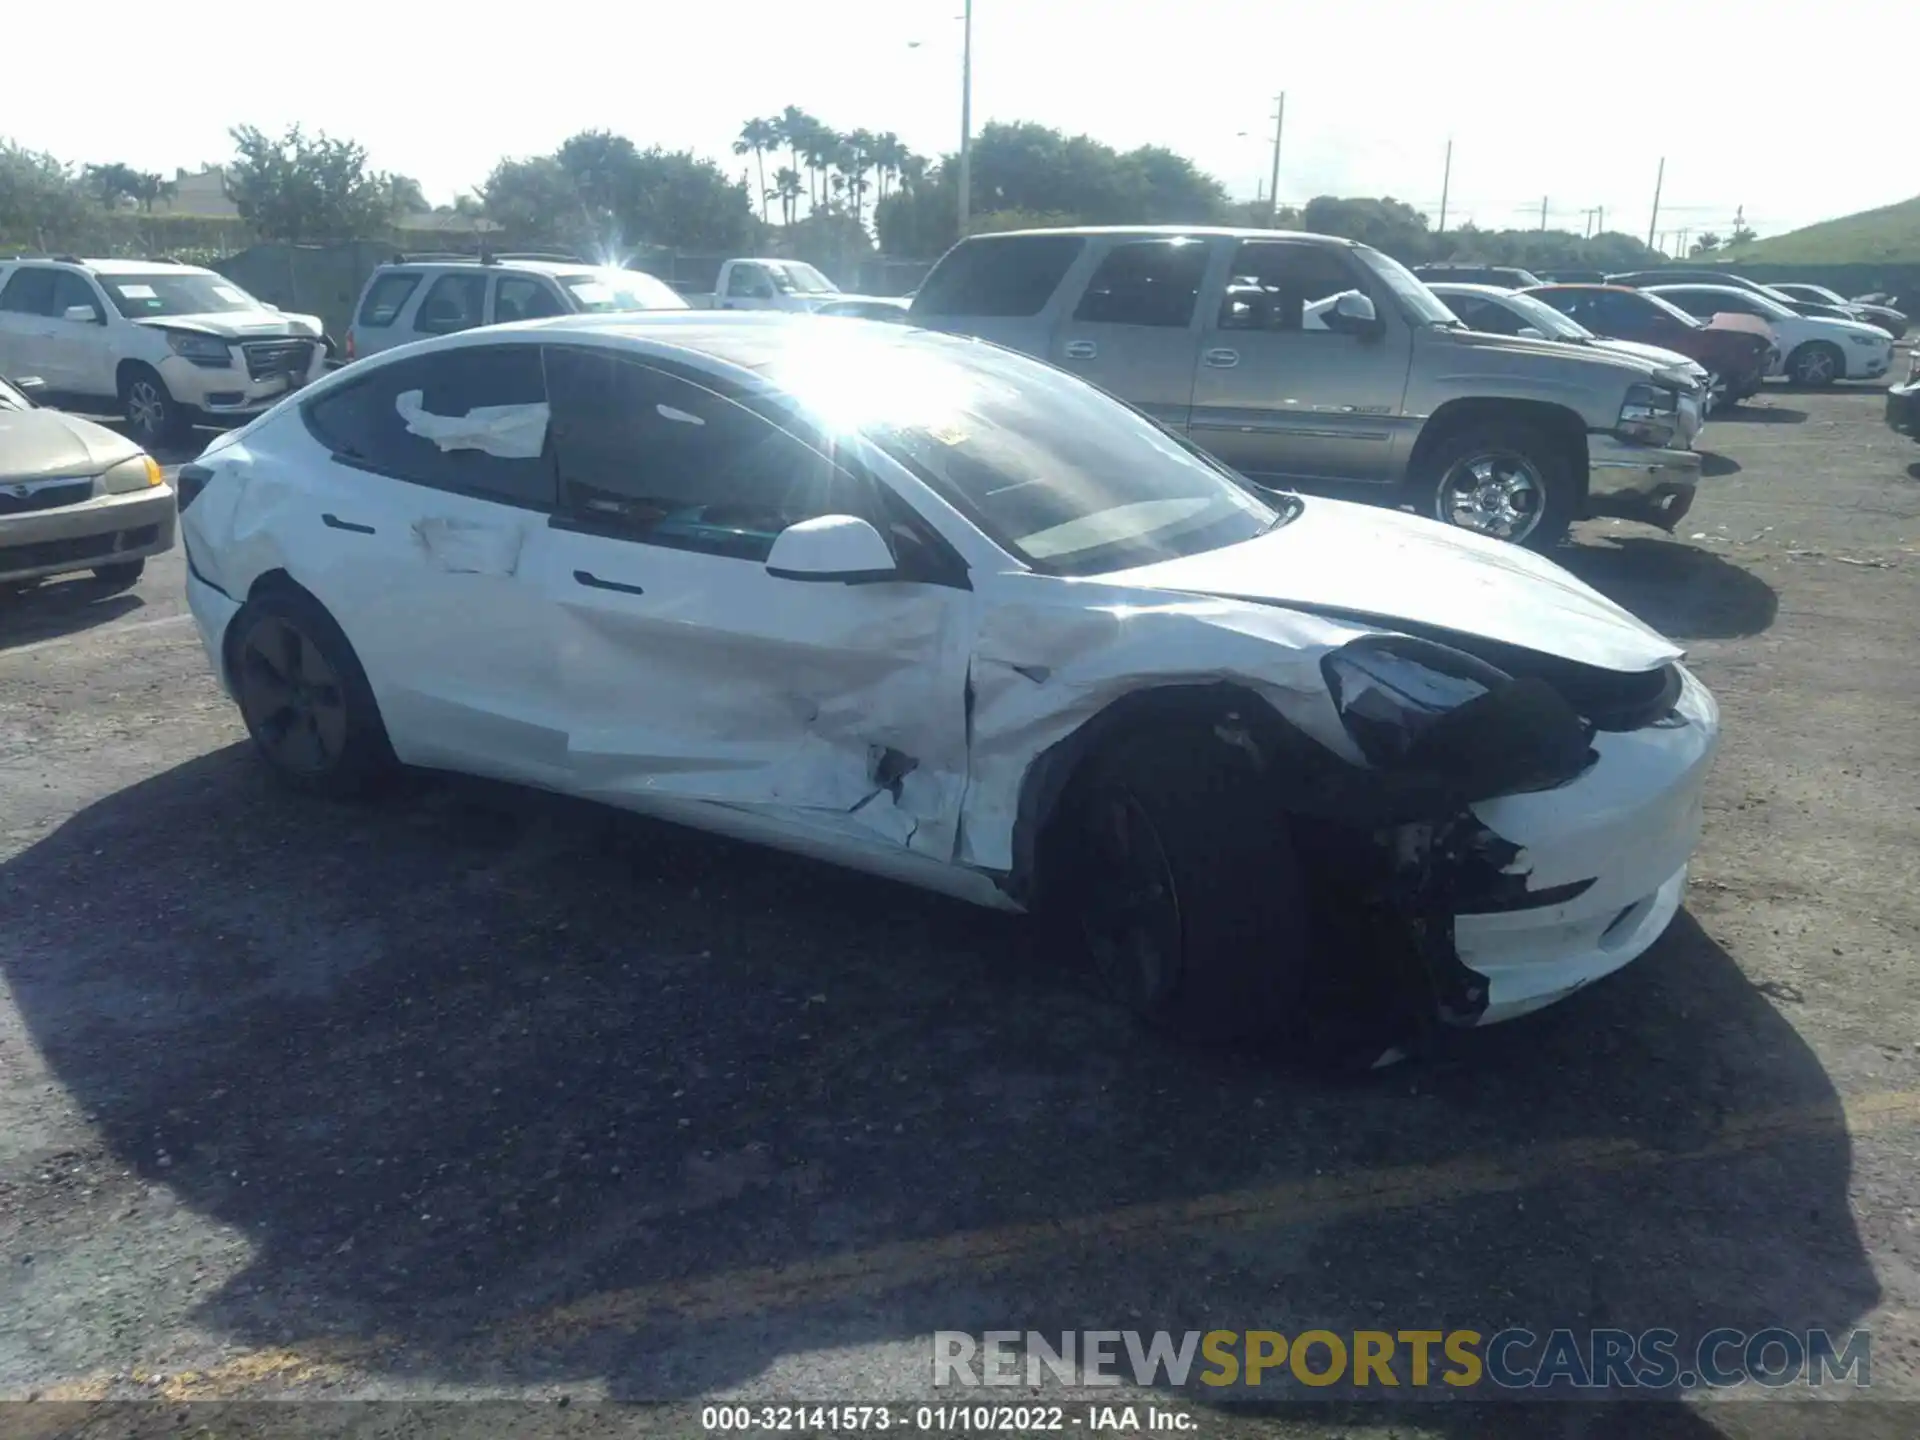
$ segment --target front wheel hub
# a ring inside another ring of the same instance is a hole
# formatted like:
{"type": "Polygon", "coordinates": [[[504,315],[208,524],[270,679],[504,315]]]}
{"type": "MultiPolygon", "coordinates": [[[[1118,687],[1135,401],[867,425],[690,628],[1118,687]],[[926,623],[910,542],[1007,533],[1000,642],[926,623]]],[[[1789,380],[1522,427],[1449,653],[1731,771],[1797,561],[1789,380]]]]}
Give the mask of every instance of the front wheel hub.
{"type": "Polygon", "coordinates": [[[1462,458],[1444,476],[1436,494],[1435,514],[1442,522],[1508,542],[1522,542],[1538,526],[1545,508],[1546,486],[1532,463],[1517,454],[1489,453],[1462,458]]]}

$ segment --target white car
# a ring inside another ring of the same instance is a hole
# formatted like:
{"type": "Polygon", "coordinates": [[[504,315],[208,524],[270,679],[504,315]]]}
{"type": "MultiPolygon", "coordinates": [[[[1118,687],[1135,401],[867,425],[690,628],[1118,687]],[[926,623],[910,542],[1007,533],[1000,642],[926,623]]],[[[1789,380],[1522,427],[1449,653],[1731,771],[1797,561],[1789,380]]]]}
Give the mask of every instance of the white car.
{"type": "Polygon", "coordinates": [[[398,761],[546,787],[770,844],[1006,910],[1047,906],[1071,919],[1119,993],[1147,1017],[1187,1033],[1284,1026],[1316,1011],[1322,990],[1366,984],[1388,1012],[1463,1025],[1503,1020],[1554,1001],[1645,952],[1680,906],[1719,722],[1714,699],[1680,664],[1681,649],[1543,557],[1422,518],[1259,489],[1101,391],[1048,365],[986,343],[879,322],[699,313],[560,318],[468,333],[359,361],[210,447],[178,476],[189,598],[208,656],[269,767],[297,788],[332,795],[364,790],[398,761]]]}
{"type": "Polygon", "coordinates": [[[1576,344],[1646,363],[1659,381],[1680,392],[1680,432],[1683,445],[1692,447],[1714,402],[1715,380],[1703,366],[1683,354],[1652,345],[1601,337],[1537,298],[1487,285],[1442,282],[1428,286],[1468,328],[1479,332],[1576,344]]]}
{"type": "Polygon", "coordinates": [[[1855,321],[1803,316],[1767,296],[1728,286],[1685,284],[1648,286],[1646,292],[1660,297],[1697,318],[1708,320],[1719,314],[1745,315],[1763,321],[1774,333],[1778,358],[1773,374],[1783,375],[1800,385],[1826,385],[1842,379],[1871,379],[1886,375],[1892,361],[1893,338],[1881,328],[1855,321]]]}
{"type": "Polygon", "coordinates": [[[137,442],[152,448],[179,441],[197,420],[226,421],[255,416],[301,385],[324,374],[326,356],[318,317],[282,313],[258,300],[217,272],[193,266],[154,261],[64,258],[0,261],[0,377],[40,380],[48,402],[123,414],[137,442]]]}

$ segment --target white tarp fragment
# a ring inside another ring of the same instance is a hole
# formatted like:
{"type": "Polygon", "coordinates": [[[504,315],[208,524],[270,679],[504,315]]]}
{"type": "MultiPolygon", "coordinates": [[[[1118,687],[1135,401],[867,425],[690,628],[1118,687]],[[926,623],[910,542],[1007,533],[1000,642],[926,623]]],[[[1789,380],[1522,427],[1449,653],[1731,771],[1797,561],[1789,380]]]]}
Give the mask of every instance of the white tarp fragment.
{"type": "Polygon", "coordinates": [[[429,516],[414,522],[412,529],[430,563],[438,569],[449,572],[512,576],[517,570],[524,534],[520,527],[483,523],[452,516],[429,516]]]}
{"type": "Polygon", "coordinates": [[[411,389],[396,396],[395,407],[410,433],[433,442],[443,453],[468,448],[504,459],[533,459],[542,453],[551,410],[547,403],[475,407],[463,416],[444,416],[425,411],[423,392],[411,389]]]}

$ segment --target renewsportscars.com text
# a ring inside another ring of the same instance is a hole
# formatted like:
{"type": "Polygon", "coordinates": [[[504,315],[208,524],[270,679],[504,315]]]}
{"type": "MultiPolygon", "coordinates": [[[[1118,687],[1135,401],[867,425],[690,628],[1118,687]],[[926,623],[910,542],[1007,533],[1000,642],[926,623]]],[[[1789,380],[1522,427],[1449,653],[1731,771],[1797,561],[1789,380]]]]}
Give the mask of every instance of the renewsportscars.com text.
{"type": "Polygon", "coordinates": [[[932,1381],[936,1387],[1038,1386],[1048,1382],[1072,1386],[1326,1387],[1339,1384],[1383,1390],[1434,1386],[1515,1390],[1721,1388],[1749,1384],[1769,1387],[1871,1384],[1871,1336],[1862,1329],[1833,1336],[1823,1330],[1795,1331],[1776,1327],[1750,1332],[1729,1328],[1711,1329],[1687,1346],[1674,1329],[1502,1330],[1487,1335],[1475,1330],[1239,1331],[935,1332],[932,1381]]]}

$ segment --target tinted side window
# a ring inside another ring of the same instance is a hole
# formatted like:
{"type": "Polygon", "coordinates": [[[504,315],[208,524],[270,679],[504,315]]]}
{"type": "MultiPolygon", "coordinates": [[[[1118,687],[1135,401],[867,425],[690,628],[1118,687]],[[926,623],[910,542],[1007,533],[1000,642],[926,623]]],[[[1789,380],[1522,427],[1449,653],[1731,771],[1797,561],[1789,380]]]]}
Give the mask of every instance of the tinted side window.
{"type": "Polygon", "coordinates": [[[553,466],[544,444],[549,420],[538,348],[529,344],[454,349],[378,367],[356,382],[326,393],[303,408],[309,429],[338,459],[412,482],[533,508],[550,508],[554,494],[553,466]]]}
{"type": "Polygon", "coordinates": [[[418,273],[396,272],[378,276],[369,288],[357,314],[357,325],[370,328],[384,328],[392,325],[419,284],[421,277],[418,273]]]}
{"type": "Polygon", "coordinates": [[[56,271],[41,267],[23,267],[15,272],[0,295],[0,310],[18,313],[44,316],[53,314],[53,303],[56,271]]]}
{"type": "Polygon", "coordinates": [[[1010,318],[1036,315],[1042,310],[1081,251],[1083,238],[1071,235],[1034,235],[999,238],[971,238],[947,253],[925,280],[911,307],[914,314],[1010,318]]]}
{"type": "Polygon", "coordinates": [[[495,322],[500,323],[548,317],[564,313],[562,305],[550,284],[536,278],[525,276],[503,276],[497,282],[495,300],[495,322]]]}
{"type": "Polygon", "coordinates": [[[435,280],[422,300],[413,328],[421,333],[434,334],[452,333],[483,324],[486,276],[480,274],[445,274],[435,280]]]}
{"type": "Polygon", "coordinates": [[[61,317],[69,307],[85,306],[92,312],[96,321],[104,322],[105,314],[98,296],[90,283],[80,275],[71,271],[56,272],[50,313],[61,317]]]}
{"type": "Polygon", "coordinates": [[[1719,298],[1688,291],[1667,292],[1661,297],[1690,314],[1700,318],[1707,318],[1716,312],[1739,308],[1734,305],[1722,304],[1719,298]]]}
{"type": "Polygon", "coordinates": [[[754,561],[765,560],[778,533],[795,522],[828,514],[865,513],[859,485],[824,456],[753,412],[711,391],[610,351],[549,347],[545,353],[563,510],[592,526],[645,542],[754,561]]]}
{"type": "Polygon", "coordinates": [[[1338,250],[1318,245],[1253,241],[1240,243],[1235,253],[1218,321],[1219,328],[1333,333],[1306,312],[1308,306],[1345,292],[1365,289],[1338,250]]]}
{"type": "Polygon", "coordinates": [[[731,297],[742,298],[771,297],[772,285],[766,273],[761,267],[753,265],[735,265],[729,273],[726,294],[731,297]]]}
{"type": "Polygon", "coordinates": [[[1519,317],[1499,304],[1481,297],[1443,297],[1443,303],[1471,329],[1479,332],[1507,336],[1517,336],[1524,324],[1519,317]]]}
{"type": "Polygon", "coordinates": [[[1117,245],[1102,259],[1072,317],[1083,322],[1181,328],[1190,323],[1209,257],[1209,246],[1192,241],[1158,240],[1117,245]]]}

